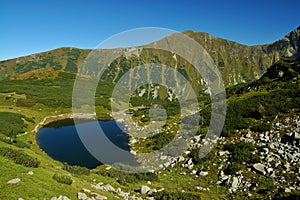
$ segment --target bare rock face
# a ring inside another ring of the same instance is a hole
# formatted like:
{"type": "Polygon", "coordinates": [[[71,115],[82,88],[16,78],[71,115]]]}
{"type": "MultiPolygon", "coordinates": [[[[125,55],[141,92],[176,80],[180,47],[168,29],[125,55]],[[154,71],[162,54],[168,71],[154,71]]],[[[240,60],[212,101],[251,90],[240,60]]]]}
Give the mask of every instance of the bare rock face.
{"type": "Polygon", "coordinates": [[[284,39],[286,39],[288,41],[287,56],[291,57],[296,58],[300,57],[300,39],[299,41],[300,35],[300,25],[299,27],[287,35],[284,39]]]}

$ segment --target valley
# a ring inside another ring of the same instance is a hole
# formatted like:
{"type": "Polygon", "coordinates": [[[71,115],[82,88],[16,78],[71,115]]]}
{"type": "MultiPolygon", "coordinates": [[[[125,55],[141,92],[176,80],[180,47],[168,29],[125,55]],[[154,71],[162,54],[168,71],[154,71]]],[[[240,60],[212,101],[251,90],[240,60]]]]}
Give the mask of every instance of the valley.
{"type": "MultiPolygon", "coordinates": [[[[170,157],[163,154],[159,157],[160,169],[154,172],[130,173],[119,171],[108,165],[102,165],[92,169],[78,166],[72,166],[52,159],[37,145],[36,136],[39,129],[52,122],[77,117],[72,112],[72,93],[77,71],[90,51],[73,48],[61,48],[47,52],[0,62],[0,199],[157,199],[296,199],[300,197],[300,151],[299,147],[300,135],[300,77],[299,40],[300,26],[284,38],[272,44],[254,46],[250,47],[226,40],[220,39],[207,34],[188,31],[184,32],[207,49],[220,71],[226,87],[226,97],[227,109],[224,127],[212,150],[205,157],[199,158],[198,151],[204,143],[213,141],[205,139],[211,116],[211,101],[205,82],[190,64],[179,56],[175,59],[171,53],[149,49],[141,52],[139,57],[120,57],[113,62],[105,72],[98,85],[95,96],[95,115],[97,119],[106,121],[113,119],[110,101],[115,84],[126,71],[135,66],[150,62],[161,63],[174,67],[178,67],[178,71],[188,78],[197,94],[200,117],[196,135],[186,141],[189,147],[182,156],[170,157]]],[[[152,105],[160,104],[165,108],[168,117],[158,115],[157,121],[167,121],[162,128],[149,137],[138,137],[139,133],[129,133],[130,152],[134,154],[152,152],[165,146],[175,137],[180,125],[190,125],[189,117],[182,123],[180,116],[179,102],[168,93],[168,89],[157,85],[148,85],[139,88],[131,98],[128,112],[136,127],[142,127],[151,123],[149,111],[152,105]]]]}

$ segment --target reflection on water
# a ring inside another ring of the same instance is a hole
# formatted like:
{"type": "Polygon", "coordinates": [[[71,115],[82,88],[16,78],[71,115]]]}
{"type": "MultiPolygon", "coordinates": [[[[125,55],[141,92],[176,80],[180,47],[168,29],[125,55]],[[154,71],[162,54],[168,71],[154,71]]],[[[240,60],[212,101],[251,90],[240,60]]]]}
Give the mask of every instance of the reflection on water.
{"type": "MultiPolygon", "coordinates": [[[[76,128],[72,119],[67,119],[63,120],[57,121],[48,124],[39,130],[36,137],[38,143],[41,149],[42,149],[51,157],[56,160],[67,163],[71,165],[75,165],[84,166],[88,168],[94,168],[102,164],[88,152],[82,143],[77,133],[76,128]]],[[[87,129],[95,123],[99,123],[104,133],[98,133],[101,134],[105,134],[107,138],[117,146],[129,152],[128,139],[128,135],[124,132],[124,128],[120,129],[119,127],[125,127],[121,125],[118,126],[114,120],[108,121],[98,121],[84,120],[83,118],[77,126],[83,126],[87,129]]],[[[99,145],[104,145],[103,141],[99,141],[99,145]]],[[[122,162],[122,160],[117,160],[114,162],[122,162]]]]}

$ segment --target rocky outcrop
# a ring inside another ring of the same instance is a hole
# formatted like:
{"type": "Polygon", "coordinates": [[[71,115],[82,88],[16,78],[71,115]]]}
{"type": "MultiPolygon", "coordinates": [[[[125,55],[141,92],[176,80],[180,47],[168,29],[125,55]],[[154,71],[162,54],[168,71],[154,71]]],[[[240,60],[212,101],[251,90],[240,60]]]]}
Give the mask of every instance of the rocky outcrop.
{"type": "MultiPolygon", "coordinates": [[[[289,180],[285,178],[300,173],[299,169],[300,165],[300,150],[298,140],[294,137],[296,133],[300,132],[300,116],[297,116],[274,120],[271,131],[263,132],[259,134],[250,131],[242,136],[236,141],[233,143],[246,142],[254,144],[263,150],[259,151],[256,149],[253,153],[259,155],[260,162],[252,165],[248,165],[245,163],[247,170],[272,179],[277,187],[281,185],[289,185],[289,187],[284,189],[288,192],[300,189],[299,185],[300,181],[299,177],[295,180],[289,180]],[[285,138],[289,135],[288,139],[285,138]],[[283,130],[284,134],[282,135],[283,130]]],[[[220,166],[219,181],[216,183],[220,185],[226,184],[230,193],[241,191],[248,191],[251,187],[254,188],[258,186],[250,180],[245,178],[242,170],[233,175],[225,175],[223,171],[224,166],[220,166]]],[[[232,164],[228,160],[229,155],[225,153],[221,153],[223,158],[223,162],[225,163],[232,164]]]]}

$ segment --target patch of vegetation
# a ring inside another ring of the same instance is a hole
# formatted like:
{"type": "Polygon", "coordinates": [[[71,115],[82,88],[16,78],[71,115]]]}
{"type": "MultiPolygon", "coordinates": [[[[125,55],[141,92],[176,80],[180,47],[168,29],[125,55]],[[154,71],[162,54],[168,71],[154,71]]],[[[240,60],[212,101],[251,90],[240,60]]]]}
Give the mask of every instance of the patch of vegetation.
{"type": "Polygon", "coordinates": [[[59,183],[68,184],[66,185],[71,185],[73,181],[72,180],[69,176],[59,174],[55,173],[52,178],[58,182],[59,183]]]}
{"type": "Polygon", "coordinates": [[[200,158],[199,155],[200,148],[195,148],[197,149],[192,149],[189,155],[187,156],[192,159],[193,163],[197,165],[198,164],[200,164],[204,162],[209,161],[215,156],[213,152],[212,151],[210,152],[206,155],[205,156],[205,157],[200,158]]]}
{"type": "Polygon", "coordinates": [[[29,144],[20,140],[15,139],[12,141],[11,139],[3,137],[0,137],[0,141],[4,142],[8,144],[11,144],[17,147],[22,148],[29,148],[30,146],[29,144]]]}
{"type": "Polygon", "coordinates": [[[162,191],[153,194],[154,199],[167,200],[179,200],[177,199],[184,200],[199,200],[201,199],[200,196],[190,193],[177,191],[175,192],[162,191]]]}
{"type": "Polygon", "coordinates": [[[258,174],[253,180],[254,184],[255,182],[257,186],[257,193],[262,194],[266,194],[271,192],[275,189],[274,180],[272,178],[261,175],[258,174]]]}
{"type": "Polygon", "coordinates": [[[283,59],[270,67],[265,75],[260,79],[251,83],[238,84],[238,85],[231,87],[226,90],[228,99],[226,119],[223,131],[224,136],[229,137],[234,134],[235,130],[251,128],[254,131],[263,132],[271,129],[270,125],[261,121],[273,120],[279,112],[284,114],[289,112],[293,109],[299,109],[300,105],[300,88],[298,84],[299,80],[299,73],[300,59],[283,59]]]}
{"type": "Polygon", "coordinates": [[[6,157],[13,160],[16,164],[20,164],[26,167],[31,167],[35,168],[39,167],[40,163],[36,158],[34,158],[27,154],[19,150],[15,150],[11,148],[5,147],[0,147],[0,155],[4,157],[6,157]]]}
{"type": "Polygon", "coordinates": [[[155,174],[150,172],[142,173],[129,173],[120,171],[113,169],[108,170],[102,169],[103,170],[98,170],[93,173],[95,173],[102,176],[106,176],[114,178],[117,178],[118,182],[121,183],[134,183],[140,181],[156,181],[158,180],[158,176],[155,174]]]}
{"type": "Polygon", "coordinates": [[[65,164],[63,168],[65,170],[73,174],[78,175],[88,175],[90,174],[90,170],[88,168],[79,166],[73,166],[66,164],[65,164]]]}
{"type": "Polygon", "coordinates": [[[0,132],[4,134],[10,138],[12,142],[15,139],[16,135],[24,132],[24,130],[27,126],[24,122],[23,118],[25,118],[25,116],[21,114],[14,113],[8,112],[0,112],[0,132]]]}
{"type": "Polygon", "coordinates": [[[153,150],[158,150],[162,148],[166,145],[170,143],[173,139],[175,135],[167,132],[163,132],[158,134],[157,134],[152,137],[151,137],[150,141],[151,139],[153,147],[153,150]]]}
{"type": "Polygon", "coordinates": [[[17,99],[16,105],[19,107],[31,107],[35,105],[36,103],[37,102],[33,99],[17,99]]]}
{"type": "Polygon", "coordinates": [[[78,68],[77,70],[77,65],[71,60],[73,59],[68,59],[65,69],[68,71],[75,72],[77,72],[78,68]]]}
{"type": "Polygon", "coordinates": [[[264,122],[260,122],[262,123],[257,124],[252,127],[251,126],[251,131],[259,132],[263,132],[270,131],[272,127],[271,124],[264,122]]]}
{"type": "Polygon", "coordinates": [[[36,123],[35,122],[34,118],[26,117],[25,115],[24,119],[28,122],[32,123],[36,123]]]}
{"type": "Polygon", "coordinates": [[[229,137],[236,129],[244,129],[249,128],[252,126],[259,131],[268,130],[271,128],[266,124],[262,124],[260,128],[253,126],[251,122],[256,122],[256,120],[262,120],[263,118],[270,119],[274,119],[278,113],[288,113],[292,109],[299,109],[300,105],[300,90],[298,85],[294,84],[290,84],[288,88],[283,88],[274,90],[267,92],[248,93],[240,96],[239,98],[232,98],[228,103],[225,123],[223,131],[223,135],[229,137]],[[285,102],[284,104],[281,102],[285,102]]]}
{"type": "Polygon", "coordinates": [[[258,161],[259,161],[259,157],[256,157],[258,156],[252,154],[252,153],[255,149],[256,148],[254,144],[245,142],[239,142],[241,143],[229,144],[225,145],[224,149],[229,151],[231,154],[230,158],[229,156],[229,161],[232,162],[234,162],[238,164],[242,164],[243,162],[250,163],[254,163],[258,161]]]}
{"type": "MultiPolygon", "coordinates": [[[[31,107],[38,103],[43,104],[48,107],[53,108],[72,108],[72,93],[75,79],[76,75],[73,73],[64,71],[66,72],[59,72],[58,77],[54,79],[45,79],[37,80],[39,79],[30,80],[32,79],[20,80],[4,80],[0,81],[0,91],[6,93],[11,92],[15,92],[18,94],[25,94],[28,99],[17,99],[17,106],[27,107],[31,107]]],[[[103,81],[99,81],[95,96],[95,105],[98,106],[102,105],[105,109],[110,110],[110,101],[108,101],[109,98],[113,89],[113,84],[103,81]]]]}
{"type": "Polygon", "coordinates": [[[224,171],[224,173],[230,175],[228,174],[232,175],[241,170],[243,166],[243,165],[236,162],[232,162],[231,164],[227,166],[227,167],[224,171]]]}

